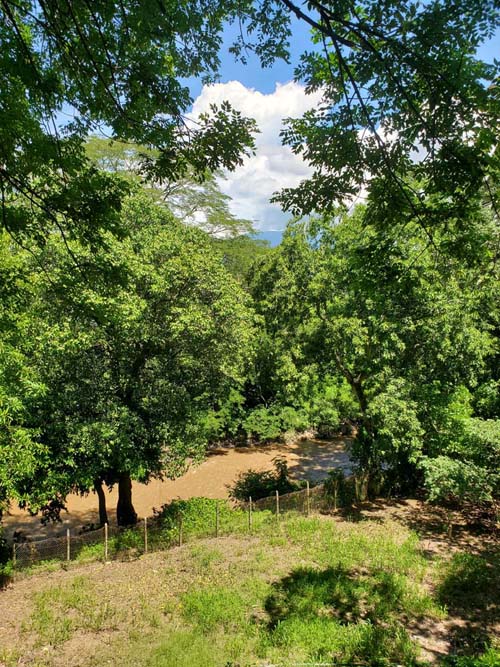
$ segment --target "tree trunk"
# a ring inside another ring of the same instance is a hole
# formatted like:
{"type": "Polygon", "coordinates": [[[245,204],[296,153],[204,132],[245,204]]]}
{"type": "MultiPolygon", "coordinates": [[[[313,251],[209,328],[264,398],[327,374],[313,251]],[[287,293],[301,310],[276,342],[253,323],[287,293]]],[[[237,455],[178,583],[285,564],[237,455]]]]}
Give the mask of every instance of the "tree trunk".
{"type": "Polygon", "coordinates": [[[105,493],[102,487],[102,480],[98,479],[94,479],[94,489],[98,497],[99,513],[99,522],[101,526],[108,522],[108,518],[107,514],[105,493]]]}
{"type": "Polygon", "coordinates": [[[118,484],[117,522],[121,526],[135,525],[137,522],[137,515],[132,504],[132,483],[130,475],[127,471],[126,473],[120,473],[118,484]]]}

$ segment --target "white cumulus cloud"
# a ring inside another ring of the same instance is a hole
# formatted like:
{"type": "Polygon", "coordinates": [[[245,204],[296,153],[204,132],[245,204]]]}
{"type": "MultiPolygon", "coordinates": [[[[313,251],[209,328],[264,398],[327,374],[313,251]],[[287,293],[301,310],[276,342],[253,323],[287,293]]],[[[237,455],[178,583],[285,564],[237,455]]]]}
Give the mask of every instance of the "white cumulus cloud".
{"type": "Polygon", "coordinates": [[[318,105],[321,98],[321,93],[306,95],[304,87],[294,82],[283,84],[277,83],[274,93],[265,94],[245,86],[237,81],[204,86],[194,103],[192,113],[194,117],[209,109],[209,105],[227,100],[244,115],[256,119],[260,132],[256,138],[257,149],[256,155],[245,159],[244,164],[233,172],[228,172],[220,182],[221,190],[232,198],[231,209],[235,215],[253,220],[257,229],[262,230],[283,229],[288,216],[281,211],[278,205],[269,203],[270,196],[283,188],[296,186],[302,180],[310,175],[311,170],[301,157],[294,155],[289,148],[281,145],[279,133],[283,126],[283,119],[287,117],[299,117],[307,110],[318,105]]]}

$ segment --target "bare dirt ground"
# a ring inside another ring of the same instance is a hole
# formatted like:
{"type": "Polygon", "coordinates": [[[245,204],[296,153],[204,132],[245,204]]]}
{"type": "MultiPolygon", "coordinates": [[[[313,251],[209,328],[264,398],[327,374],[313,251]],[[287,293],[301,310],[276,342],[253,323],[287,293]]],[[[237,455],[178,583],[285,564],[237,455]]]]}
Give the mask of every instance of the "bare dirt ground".
{"type": "MultiPolygon", "coordinates": [[[[183,476],[175,480],[152,480],[147,484],[133,483],[133,502],[139,517],[151,516],[154,508],[159,508],[165,503],[175,498],[185,499],[197,496],[213,498],[227,498],[229,487],[241,473],[250,469],[259,470],[271,469],[273,460],[277,455],[286,458],[291,474],[297,479],[315,481],[324,477],[331,468],[342,468],[347,474],[350,470],[350,460],[346,449],[350,442],[350,438],[341,437],[327,441],[312,439],[298,441],[292,444],[281,444],[213,449],[200,465],[191,467],[183,476]]],[[[94,492],[84,496],[71,494],[67,499],[67,512],[61,513],[62,523],[41,526],[39,517],[32,517],[26,512],[13,507],[3,520],[6,538],[10,538],[14,531],[18,530],[31,539],[41,539],[64,534],[67,528],[78,531],[83,526],[98,522],[97,497],[94,492]]],[[[107,492],[108,517],[114,523],[117,498],[117,488],[107,492]]]]}

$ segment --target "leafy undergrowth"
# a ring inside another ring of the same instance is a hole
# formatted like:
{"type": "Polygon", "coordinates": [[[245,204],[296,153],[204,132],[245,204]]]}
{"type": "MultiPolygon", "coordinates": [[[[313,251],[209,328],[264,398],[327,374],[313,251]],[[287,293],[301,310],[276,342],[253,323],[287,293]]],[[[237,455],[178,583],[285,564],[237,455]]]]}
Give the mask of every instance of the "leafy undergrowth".
{"type": "MultiPolygon", "coordinates": [[[[10,628],[8,636],[17,639],[17,646],[5,646],[0,663],[58,667],[63,665],[90,666],[106,664],[157,667],[216,667],[315,662],[361,662],[368,665],[403,664],[407,666],[425,664],[417,642],[405,628],[422,618],[432,625],[442,623],[450,606],[462,604],[470,585],[485,592],[485,576],[492,573],[479,557],[456,557],[447,564],[426,559],[415,534],[395,522],[338,523],[326,518],[289,517],[278,525],[271,519],[261,525],[255,535],[199,540],[167,552],[151,554],[133,561],[108,565],[93,563],[78,571],[56,572],[22,581],[5,592],[7,604],[20,600],[23,594],[28,602],[10,628]],[[438,583],[432,593],[426,583],[432,579],[438,583]]],[[[494,666],[499,654],[493,650],[477,665],[494,666]]]]}

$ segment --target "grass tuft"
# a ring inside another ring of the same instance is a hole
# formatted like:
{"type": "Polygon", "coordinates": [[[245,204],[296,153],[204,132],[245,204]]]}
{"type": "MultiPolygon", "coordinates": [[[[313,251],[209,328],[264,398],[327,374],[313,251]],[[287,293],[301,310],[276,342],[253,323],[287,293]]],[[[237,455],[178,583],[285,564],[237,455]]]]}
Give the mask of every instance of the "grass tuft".
{"type": "Polygon", "coordinates": [[[78,630],[95,633],[107,628],[112,628],[115,624],[115,614],[109,603],[101,600],[98,595],[93,593],[93,588],[90,581],[86,578],[78,576],[69,585],[52,587],[39,592],[34,595],[34,606],[29,621],[24,626],[24,631],[30,631],[36,633],[36,644],[57,646],[70,639],[74,632],[78,630]]]}

